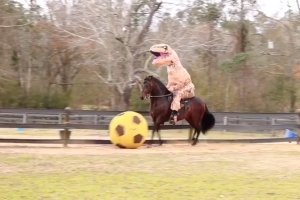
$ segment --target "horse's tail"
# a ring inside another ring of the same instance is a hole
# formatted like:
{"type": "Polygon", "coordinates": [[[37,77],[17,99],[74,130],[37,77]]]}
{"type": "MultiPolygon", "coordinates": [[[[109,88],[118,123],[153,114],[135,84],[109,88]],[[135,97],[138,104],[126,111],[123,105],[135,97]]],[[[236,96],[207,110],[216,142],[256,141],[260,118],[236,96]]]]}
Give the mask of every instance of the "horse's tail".
{"type": "Polygon", "coordinates": [[[205,103],[205,112],[202,119],[201,123],[202,133],[204,134],[209,130],[213,128],[215,124],[215,118],[213,114],[209,112],[208,108],[207,107],[205,103]]]}

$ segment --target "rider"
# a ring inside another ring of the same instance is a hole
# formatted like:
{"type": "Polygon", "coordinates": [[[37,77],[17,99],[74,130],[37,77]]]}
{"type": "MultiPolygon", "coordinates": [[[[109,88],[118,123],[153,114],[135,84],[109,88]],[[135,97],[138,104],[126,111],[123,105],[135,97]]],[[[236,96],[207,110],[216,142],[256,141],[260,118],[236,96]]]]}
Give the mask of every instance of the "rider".
{"type": "Polygon", "coordinates": [[[173,93],[173,100],[171,104],[171,116],[170,121],[176,122],[179,114],[180,104],[180,99],[191,98],[195,96],[195,88],[192,82],[191,77],[187,70],[182,65],[177,54],[169,45],[165,44],[157,44],[150,47],[150,51],[155,57],[152,63],[153,64],[158,67],[163,66],[167,66],[168,78],[168,82],[167,87],[169,91],[173,93]]]}

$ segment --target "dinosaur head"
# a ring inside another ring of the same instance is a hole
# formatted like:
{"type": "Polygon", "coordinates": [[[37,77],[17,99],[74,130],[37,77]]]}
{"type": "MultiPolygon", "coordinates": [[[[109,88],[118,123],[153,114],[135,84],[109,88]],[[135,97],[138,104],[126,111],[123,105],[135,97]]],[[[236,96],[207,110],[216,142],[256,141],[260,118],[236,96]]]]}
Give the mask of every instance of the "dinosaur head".
{"type": "Polygon", "coordinates": [[[165,44],[157,44],[152,46],[151,45],[150,51],[155,57],[152,62],[155,66],[167,66],[171,64],[172,62],[175,63],[179,60],[177,55],[176,53],[169,45],[165,44]]]}

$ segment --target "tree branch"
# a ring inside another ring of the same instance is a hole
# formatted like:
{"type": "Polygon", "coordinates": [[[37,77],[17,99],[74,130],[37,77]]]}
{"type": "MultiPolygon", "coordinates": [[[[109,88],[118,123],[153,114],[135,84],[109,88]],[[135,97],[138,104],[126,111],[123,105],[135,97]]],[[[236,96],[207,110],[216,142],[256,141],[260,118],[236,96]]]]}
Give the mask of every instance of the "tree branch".
{"type": "Polygon", "coordinates": [[[20,25],[14,25],[8,26],[0,25],[0,28],[8,28],[21,27],[29,25],[33,23],[34,22],[28,22],[28,23],[20,25]]]}
{"type": "Polygon", "coordinates": [[[147,60],[146,60],[144,64],[144,68],[145,70],[149,68],[148,67],[150,61],[153,56],[151,55],[150,55],[147,60]]]}
{"type": "Polygon", "coordinates": [[[136,75],[142,73],[146,73],[156,77],[157,77],[159,76],[155,73],[149,70],[141,68],[137,68],[139,69],[135,69],[133,73],[133,75],[136,75]]]}
{"type": "Polygon", "coordinates": [[[152,23],[153,17],[156,12],[157,11],[158,11],[162,4],[162,2],[154,2],[153,7],[152,5],[151,10],[146,22],[143,27],[141,32],[140,33],[137,38],[136,44],[138,45],[142,42],[146,35],[152,23]]]}
{"type": "Polygon", "coordinates": [[[62,31],[67,33],[73,36],[78,37],[82,39],[83,39],[95,42],[101,45],[105,48],[107,48],[107,47],[103,41],[96,40],[86,37],[79,35],[78,35],[67,30],[63,29],[56,25],[55,26],[55,27],[62,31]]]}

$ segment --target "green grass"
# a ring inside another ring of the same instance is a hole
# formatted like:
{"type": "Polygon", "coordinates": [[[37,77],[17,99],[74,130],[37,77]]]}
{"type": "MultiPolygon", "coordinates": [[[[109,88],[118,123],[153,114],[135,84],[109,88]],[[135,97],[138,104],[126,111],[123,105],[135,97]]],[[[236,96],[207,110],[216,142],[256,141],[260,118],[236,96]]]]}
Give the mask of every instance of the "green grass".
{"type": "MultiPolygon", "coordinates": [[[[122,200],[181,200],[185,199],[192,200],[215,200],[219,199],[228,200],[294,200],[299,199],[299,186],[300,178],[299,163],[300,153],[295,151],[287,152],[265,152],[231,153],[227,151],[226,153],[194,153],[176,153],[168,152],[160,154],[148,154],[129,153],[102,155],[97,156],[89,155],[36,155],[14,154],[0,154],[0,200],[7,200],[122,200]]],[[[129,151],[141,151],[139,150],[127,150],[129,151]]]]}

